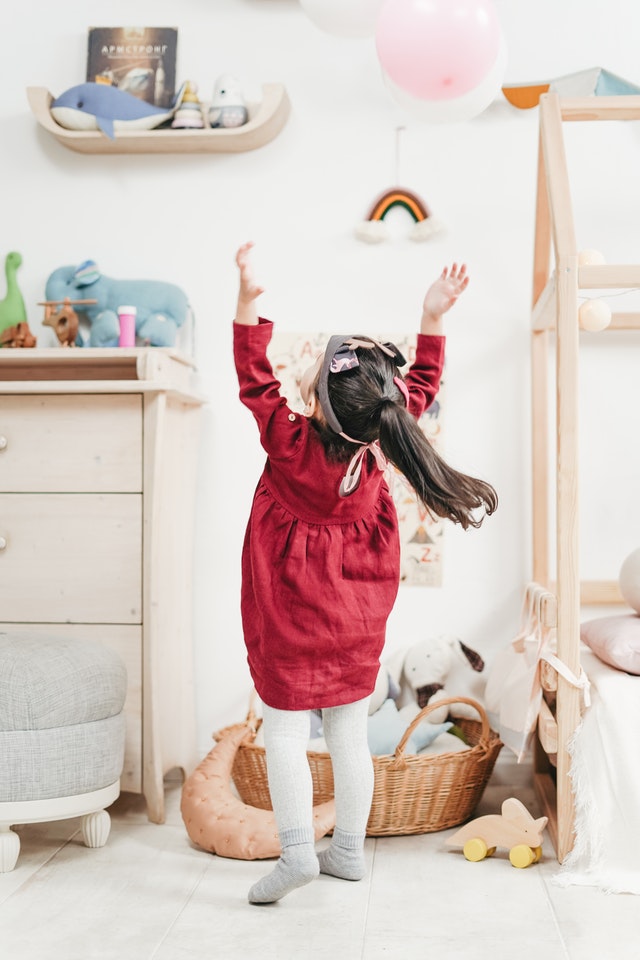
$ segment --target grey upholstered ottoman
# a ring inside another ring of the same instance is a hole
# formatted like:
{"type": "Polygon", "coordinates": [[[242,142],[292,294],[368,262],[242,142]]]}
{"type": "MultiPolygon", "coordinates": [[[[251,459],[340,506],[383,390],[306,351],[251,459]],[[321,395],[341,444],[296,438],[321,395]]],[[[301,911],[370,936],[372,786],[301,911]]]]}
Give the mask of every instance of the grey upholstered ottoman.
{"type": "Polygon", "coordinates": [[[127,684],[126,668],[119,656],[105,646],[94,641],[28,634],[0,633],[0,872],[14,869],[20,846],[19,836],[10,829],[11,825],[83,816],[82,831],[86,846],[104,846],[108,837],[111,819],[104,809],[120,795],[119,778],[123,769],[125,726],[123,707],[127,684]]]}

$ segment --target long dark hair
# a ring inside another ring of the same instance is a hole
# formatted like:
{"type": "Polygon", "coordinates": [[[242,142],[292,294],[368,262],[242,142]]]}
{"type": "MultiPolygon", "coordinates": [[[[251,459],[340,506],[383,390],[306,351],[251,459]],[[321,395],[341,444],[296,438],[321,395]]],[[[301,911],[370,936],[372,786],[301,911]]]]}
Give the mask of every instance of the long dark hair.
{"type": "MultiPolygon", "coordinates": [[[[394,380],[399,371],[391,358],[378,349],[359,349],[358,355],[359,366],[328,377],[328,389],[331,406],[345,433],[352,438],[367,443],[378,440],[383,454],[405,477],[414,490],[419,501],[433,514],[459,524],[464,528],[480,526],[485,516],[493,514],[498,504],[497,492],[489,483],[462,473],[449,466],[426,437],[413,415],[407,410],[404,397],[394,380]]],[[[328,458],[347,463],[358,448],[322,423],[316,421],[328,458]]]]}

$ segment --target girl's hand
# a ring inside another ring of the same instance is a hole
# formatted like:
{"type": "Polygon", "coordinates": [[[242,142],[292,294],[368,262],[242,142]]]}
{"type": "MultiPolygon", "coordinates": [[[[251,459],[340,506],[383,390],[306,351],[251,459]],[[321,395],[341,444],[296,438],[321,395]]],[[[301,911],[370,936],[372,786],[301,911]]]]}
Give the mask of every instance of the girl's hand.
{"type": "Polygon", "coordinates": [[[469,282],[466,264],[463,263],[460,268],[455,262],[451,267],[445,267],[439,277],[427,290],[422,307],[422,320],[420,324],[420,332],[440,336],[443,331],[442,317],[454,304],[462,292],[467,289],[469,282]]]}
{"type": "Polygon", "coordinates": [[[235,259],[240,275],[240,279],[235,322],[242,325],[256,325],[259,321],[255,301],[262,293],[264,288],[260,286],[255,282],[250,261],[250,251],[253,246],[253,242],[246,242],[238,249],[235,259]]]}
{"type": "Polygon", "coordinates": [[[453,306],[461,294],[466,288],[469,282],[469,278],[466,273],[466,265],[462,264],[459,268],[455,262],[450,268],[445,267],[440,276],[430,287],[425,296],[423,304],[423,320],[436,321],[453,306]]]}
{"type": "Polygon", "coordinates": [[[236,254],[235,261],[240,273],[240,285],[238,297],[239,302],[245,303],[249,303],[254,300],[264,292],[264,288],[258,285],[253,278],[252,266],[250,260],[250,252],[253,246],[253,242],[246,242],[238,250],[236,254]]]}

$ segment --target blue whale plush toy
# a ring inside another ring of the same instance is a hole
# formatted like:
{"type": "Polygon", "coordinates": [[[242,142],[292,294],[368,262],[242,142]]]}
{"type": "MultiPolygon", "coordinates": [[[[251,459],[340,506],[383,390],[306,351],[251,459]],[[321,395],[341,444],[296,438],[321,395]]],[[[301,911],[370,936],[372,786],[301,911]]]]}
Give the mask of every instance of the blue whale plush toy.
{"type": "Polygon", "coordinates": [[[53,100],[50,106],[50,112],[55,121],[67,129],[84,130],[94,130],[99,129],[113,140],[116,131],[130,129],[151,130],[172,117],[182,90],[178,94],[176,102],[169,110],[151,105],[131,94],[106,84],[91,82],[86,82],[69,89],[53,100]]]}

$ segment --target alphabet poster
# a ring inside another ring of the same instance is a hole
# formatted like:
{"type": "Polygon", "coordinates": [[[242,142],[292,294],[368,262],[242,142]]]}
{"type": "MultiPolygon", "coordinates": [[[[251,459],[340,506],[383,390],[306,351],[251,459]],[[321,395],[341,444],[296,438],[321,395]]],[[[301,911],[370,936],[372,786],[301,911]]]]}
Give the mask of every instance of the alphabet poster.
{"type": "MultiPolygon", "coordinates": [[[[401,584],[438,587],[442,585],[442,548],[444,521],[433,516],[419,503],[407,480],[390,464],[387,469],[387,480],[397,509],[401,549],[401,584]]],[[[303,373],[325,349],[330,334],[308,334],[281,332],[275,330],[269,349],[269,358],[289,405],[294,411],[302,412],[304,405],[300,397],[299,384],[303,373]]],[[[443,377],[438,395],[419,421],[424,433],[437,449],[441,440],[441,409],[444,381],[443,377]]],[[[392,340],[411,364],[415,356],[416,336],[374,335],[383,342],[392,340]]]]}

